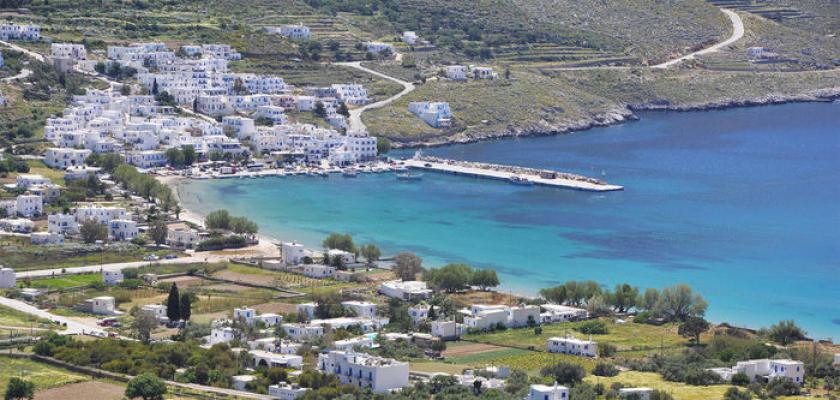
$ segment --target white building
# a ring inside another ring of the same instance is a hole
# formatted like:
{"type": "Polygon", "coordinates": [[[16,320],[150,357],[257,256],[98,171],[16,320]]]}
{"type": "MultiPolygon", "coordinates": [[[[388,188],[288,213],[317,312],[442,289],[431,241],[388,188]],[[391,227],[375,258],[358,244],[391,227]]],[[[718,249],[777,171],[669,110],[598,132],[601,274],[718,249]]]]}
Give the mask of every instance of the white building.
{"type": "Polygon", "coordinates": [[[347,264],[351,264],[356,262],[355,254],[338,249],[329,249],[327,252],[327,256],[331,262],[333,260],[337,257],[341,257],[342,264],[346,265],[347,264]]]}
{"type": "Polygon", "coordinates": [[[276,385],[270,385],[268,389],[268,395],[276,399],[283,400],[293,400],[298,398],[304,394],[309,389],[297,386],[297,384],[290,384],[285,382],[281,382],[276,385]]]}
{"type": "Polygon", "coordinates": [[[48,185],[52,183],[50,179],[46,178],[41,175],[37,174],[21,174],[16,177],[16,184],[18,188],[23,189],[27,189],[33,186],[42,185],[48,185]]]}
{"type": "Polygon", "coordinates": [[[25,194],[17,196],[15,210],[17,215],[29,218],[40,216],[43,212],[43,198],[38,195],[29,195],[25,194]]]}
{"type": "Polygon", "coordinates": [[[5,23],[0,24],[0,39],[5,40],[40,40],[40,27],[37,25],[21,25],[5,23]]]}
{"type": "Polygon", "coordinates": [[[12,288],[16,286],[16,275],[15,271],[11,268],[4,267],[0,267],[0,288],[6,289],[7,288],[12,288]]]}
{"type": "Polygon", "coordinates": [[[309,319],[313,319],[315,315],[315,311],[318,305],[317,303],[313,303],[301,303],[296,305],[296,313],[300,315],[305,315],[309,319]]]}
{"type": "Polygon", "coordinates": [[[448,103],[446,102],[411,102],[409,105],[409,111],[425,122],[429,125],[435,128],[446,128],[451,126],[452,120],[452,113],[448,103]]]}
{"type": "Polygon", "coordinates": [[[304,275],[311,278],[319,279],[330,278],[334,277],[336,272],[336,268],[331,266],[315,264],[308,264],[304,266],[304,275]]]}
{"type": "Polygon", "coordinates": [[[198,231],[182,223],[176,223],[168,225],[166,244],[170,246],[179,248],[192,249],[198,244],[200,237],[198,231]]]}
{"type": "Polygon", "coordinates": [[[331,351],[319,355],[317,369],[322,372],[337,375],[343,384],[349,384],[361,388],[369,388],[374,392],[380,393],[408,386],[409,367],[408,363],[361,353],[338,351],[331,351]]]}
{"type": "Polygon", "coordinates": [[[115,313],[115,298],[110,296],[101,296],[86,300],[86,305],[90,306],[90,312],[95,313],[93,314],[111,315],[115,313]]]}
{"type": "Polygon", "coordinates": [[[508,317],[507,326],[510,328],[516,328],[537,325],[540,321],[540,308],[536,306],[521,305],[523,306],[516,306],[508,308],[508,317]]]}
{"type": "Polygon", "coordinates": [[[164,323],[169,321],[167,314],[167,306],[158,304],[149,304],[142,306],[141,311],[148,312],[155,316],[155,317],[159,322],[164,323]]]}
{"type": "Polygon", "coordinates": [[[113,240],[117,241],[130,240],[136,238],[139,233],[137,222],[130,220],[119,219],[115,220],[108,221],[109,233],[109,237],[113,240]]]}
{"type": "Polygon", "coordinates": [[[304,245],[296,242],[284,242],[281,246],[281,259],[283,264],[288,265],[297,265],[303,262],[303,259],[308,256],[309,256],[309,252],[306,250],[304,245]]]}
{"type": "Polygon", "coordinates": [[[287,116],[286,116],[282,107],[276,106],[267,105],[258,107],[256,112],[254,115],[255,118],[266,118],[272,121],[273,124],[285,124],[288,120],[287,116]]]}
{"type": "Polygon", "coordinates": [[[101,224],[106,225],[113,220],[128,220],[128,215],[125,209],[120,207],[106,207],[94,204],[88,204],[86,205],[79,205],[75,210],[75,214],[76,222],[80,224],[89,219],[92,219],[101,224]]]}
{"type": "Polygon", "coordinates": [[[212,345],[220,343],[226,343],[235,340],[235,333],[232,327],[224,326],[214,326],[211,331],[211,333],[206,339],[207,343],[212,346],[212,345]]]}
{"type": "Polygon", "coordinates": [[[544,311],[540,315],[540,319],[542,323],[556,323],[581,320],[586,319],[589,317],[588,311],[584,309],[555,304],[543,304],[539,307],[544,311]]]}
{"type": "Polygon", "coordinates": [[[78,61],[86,60],[87,56],[85,47],[83,44],[61,43],[51,43],[51,58],[56,59],[68,59],[78,61]]]}
{"type": "Polygon", "coordinates": [[[44,163],[51,168],[62,169],[69,167],[83,165],[88,156],[92,153],[91,150],[85,149],[63,148],[49,148],[46,152],[44,158],[44,163]]]}
{"type": "Polygon", "coordinates": [[[583,340],[572,337],[552,337],[547,340],[547,351],[551,353],[558,353],[588,357],[597,358],[598,354],[597,347],[597,343],[591,340],[583,340]]]}
{"type": "Polygon", "coordinates": [[[440,338],[442,340],[457,340],[462,335],[463,325],[453,321],[431,321],[431,334],[436,337],[440,338]]]}
{"type": "Polygon", "coordinates": [[[323,336],[324,332],[324,327],[320,325],[292,323],[285,323],[280,326],[289,337],[295,340],[304,340],[316,337],[323,336]]]}
{"type": "Polygon", "coordinates": [[[56,234],[47,232],[36,232],[31,234],[31,244],[36,245],[43,245],[64,244],[64,236],[60,234],[56,234]]]}
{"type": "Polygon", "coordinates": [[[379,288],[379,293],[389,297],[396,298],[402,300],[408,300],[414,298],[425,299],[430,297],[432,292],[423,281],[405,281],[395,280],[382,283],[379,288]]]}
{"type": "Polygon", "coordinates": [[[749,378],[751,382],[768,382],[774,378],[787,379],[801,386],[804,382],[805,367],[803,363],[799,361],[787,359],[772,360],[766,359],[759,359],[739,362],[731,368],[717,368],[708,370],[715,373],[725,380],[730,380],[733,375],[739,373],[744,374],[749,378]]]}
{"type": "Polygon", "coordinates": [[[303,39],[305,40],[311,38],[311,32],[309,27],[301,24],[294,25],[284,25],[279,28],[275,27],[267,27],[266,30],[270,33],[277,33],[283,36],[293,40],[303,39]]]}
{"type": "Polygon", "coordinates": [[[394,54],[394,47],[390,44],[379,42],[365,42],[364,45],[367,51],[371,53],[377,53],[377,54],[385,52],[390,52],[390,54],[394,54]]]}
{"type": "Polygon", "coordinates": [[[551,386],[539,384],[530,385],[528,396],[525,400],[569,400],[569,389],[564,386],[555,385],[551,386]]]}
{"type": "Polygon", "coordinates": [[[343,103],[354,105],[364,105],[370,101],[367,90],[360,84],[333,84],[331,86],[337,98],[339,98],[343,103]]]}
{"type": "Polygon", "coordinates": [[[222,125],[233,132],[240,139],[250,138],[255,131],[255,124],[253,119],[249,118],[231,115],[233,116],[223,116],[222,125]]]}
{"type": "Polygon", "coordinates": [[[619,388],[619,399],[626,399],[632,395],[639,400],[649,400],[652,393],[654,389],[642,387],[636,388],[619,388]]]}
{"type": "Polygon", "coordinates": [[[115,271],[107,270],[103,270],[102,273],[103,282],[107,285],[117,285],[123,282],[124,278],[123,274],[121,270],[113,270],[115,271]]]}
{"type": "Polygon", "coordinates": [[[256,379],[256,377],[252,375],[236,375],[231,377],[231,385],[234,390],[246,391],[246,385],[256,379]]]}
{"type": "Polygon", "coordinates": [[[337,317],[339,318],[319,319],[315,319],[311,320],[309,325],[327,327],[331,330],[342,329],[347,329],[353,327],[359,327],[362,332],[366,333],[375,332],[387,325],[390,319],[386,318],[371,318],[349,317],[337,317]]]}
{"type": "Polygon", "coordinates": [[[472,71],[474,79],[498,79],[498,74],[494,73],[492,68],[488,67],[472,67],[472,71]]]}
{"type": "Polygon", "coordinates": [[[470,311],[461,313],[467,314],[464,318],[464,325],[467,329],[475,331],[482,331],[491,329],[500,325],[507,326],[509,317],[509,307],[500,305],[473,305],[470,311]]]}
{"type": "Polygon", "coordinates": [[[412,31],[404,31],[402,35],[402,41],[407,44],[411,46],[415,45],[417,43],[418,39],[416,32],[412,31]]]}
{"type": "Polygon", "coordinates": [[[467,68],[462,65],[452,65],[445,67],[445,77],[454,80],[467,80],[467,68]]]}
{"type": "Polygon", "coordinates": [[[834,354],[833,365],[837,366],[840,365],[840,353],[836,353],[838,354],[834,354]]]}
{"type": "Polygon", "coordinates": [[[416,324],[428,318],[430,308],[429,304],[421,303],[420,304],[414,305],[408,308],[408,313],[411,318],[413,323],[416,324]]]}
{"type": "Polygon", "coordinates": [[[360,347],[372,348],[376,345],[374,341],[371,337],[365,336],[358,336],[360,337],[351,338],[343,340],[336,341],[333,343],[333,347],[335,350],[348,351],[353,351],[355,348],[360,347]]]}
{"type": "Polygon", "coordinates": [[[166,166],[167,162],[167,158],[164,151],[156,150],[144,150],[138,151],[129,152],[126,156],[126,162],[139,168],[146,169],[166,166]]]}
{"type": "Polygon", "coordinates": [[[377,309],[377,304],[369,302],[363,301],[344,301],[341,303],[344,308],[354,311],[357,317],[364,318],[371,318],[376,317],[377,309]]]}
{"type": "Polygon", "coordinates": [[[71,235],[79,233],[79,225],[74,215],[66,214],[52,214],[48,216],[48,232],[54,234],[71,235]]]}

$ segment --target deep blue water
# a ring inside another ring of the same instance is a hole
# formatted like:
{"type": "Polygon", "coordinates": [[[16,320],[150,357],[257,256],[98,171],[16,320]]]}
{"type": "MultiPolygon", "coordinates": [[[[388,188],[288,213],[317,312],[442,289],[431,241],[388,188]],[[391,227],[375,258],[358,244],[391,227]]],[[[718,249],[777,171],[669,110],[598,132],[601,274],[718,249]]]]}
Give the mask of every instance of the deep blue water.
{"type": "Polygon", "coordinates": [[[220,207],[256,219],[265,234],[285,240],[295,239],[316,246],[331,231],[351,232],[358,243],[375,242],[388,253],[405,250],[419,253],[430,266],[459,261],[498,270],[506,289],[532,294],[541,288],[573,279],[592,279],[611,286],[622,281],[649,288],[687,282],[709,300],[708,318],[759,328],[782,319],[795,319],[816,337],[840,337],[840,103],[817,103],[685,113],[644,113],[641,121],[562,136],[502,140],[429,149],[424,153],[444,157],[556,169],[597,176],[626,187],[625,191],[602,194],[548,188],[515,186],[502,182],[429,173],[419,182],[397,181],[392,174],[366,175],[353,179],[334,176],[328,179],[308,177],[183,182],[180,192],[187,207],[204,213],[220,207]]]}

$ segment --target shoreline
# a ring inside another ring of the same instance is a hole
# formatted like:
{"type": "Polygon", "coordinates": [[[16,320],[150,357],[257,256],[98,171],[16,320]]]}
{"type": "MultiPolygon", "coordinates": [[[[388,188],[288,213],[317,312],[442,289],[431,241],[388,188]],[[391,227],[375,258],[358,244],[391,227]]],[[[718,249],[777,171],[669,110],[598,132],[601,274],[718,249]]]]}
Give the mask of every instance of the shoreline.
{"type": "Polygon", "coordinates": [[[641,118],[635,112],[644,111],[660,111],[683,112],[710,111],[749,107],[756,107],[778,105],[793,103],[832,102],[840,99],[840,87],[813,90],[795,95],[768,95],[760,97],[678,105],[673,105],[667,102],[654,101],[645,103],[626,104],[620,109],[614,109],[604,113],[599,113],[573,123],[564,124],[549,128],[531,127],[518,130],[512,130],[488,132],[476,136],[462,137],[453,136],[447,137],[436,137],[429,140],[400,141],[390,138],[393,149],[406,150],[439,147],[454,145],[475,143],[490,140],[536,137],[556,136],[586,131],[591,129],[616,125],[623,123],[637,121],[641,118]]]}

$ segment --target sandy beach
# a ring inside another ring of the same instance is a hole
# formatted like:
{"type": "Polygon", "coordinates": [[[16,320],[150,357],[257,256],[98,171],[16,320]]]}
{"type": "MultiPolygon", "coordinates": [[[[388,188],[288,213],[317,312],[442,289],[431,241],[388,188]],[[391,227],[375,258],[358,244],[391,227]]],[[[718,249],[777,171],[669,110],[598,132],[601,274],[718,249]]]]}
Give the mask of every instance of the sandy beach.
{"type": "MultiPolygon", "coordinates": [[[[186,208],[181,200],[179,189],[179,183],[188,178],[178,175],[173,175],[163,176],[157,175],[156,179],[170,188],[177,202],[181,208],[180,216],[180,220],[192,223],[200,226],[204,226],[204,214],[197,211],[186,208]]],[[[280,257],[280,248],[273,243],[279,243],[279,240],[262,234],[258,234],[259,244],[241,249],[233,249],[223,251],[225,252],[235,252],[240,253],[244,256],[251,252],[253,256],[268,257],[280,257]]]]}

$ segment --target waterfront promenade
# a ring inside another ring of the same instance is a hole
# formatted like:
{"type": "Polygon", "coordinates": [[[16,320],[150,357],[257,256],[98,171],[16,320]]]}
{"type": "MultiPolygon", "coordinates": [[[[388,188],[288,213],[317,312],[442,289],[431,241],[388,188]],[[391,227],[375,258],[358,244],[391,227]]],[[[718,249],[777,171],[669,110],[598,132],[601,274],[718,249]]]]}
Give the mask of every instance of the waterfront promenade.
{"type": "Polygon", "coordinates": [[[555,178],[543,177],[536,170],[483,163],[471,163],[451,160],[418,158],[405,160],[405,166],[418,169],[482,178],[512,181],[516,177],[525,179],[529,182],[537,185],[585,191],[603,192],[624,190],[622,186],[610,184],[586,177],[550,171],[545,171],[556,174],[555,178]]]}

